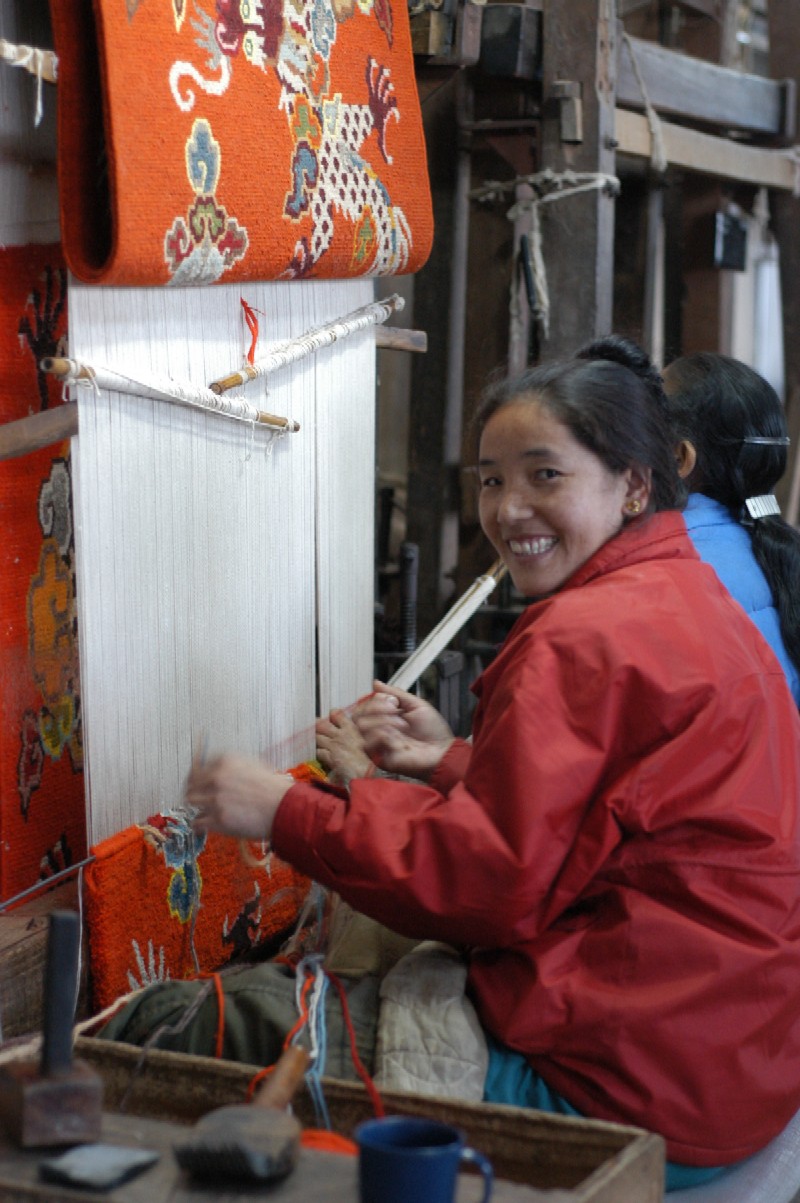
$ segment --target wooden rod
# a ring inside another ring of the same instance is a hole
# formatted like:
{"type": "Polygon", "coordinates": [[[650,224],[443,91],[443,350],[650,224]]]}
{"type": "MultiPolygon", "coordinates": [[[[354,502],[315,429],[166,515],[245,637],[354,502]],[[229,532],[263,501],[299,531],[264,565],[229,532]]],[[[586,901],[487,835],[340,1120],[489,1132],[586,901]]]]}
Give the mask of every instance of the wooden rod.
{"type": "Polygon", "coordinates": [[[503,561],[498,559],[485,574],[476,579],[467,590],[392,676],[389,684],[401,689],[409,690],[440,653],[454,638],[493,591],[507,571],[503,561]]]}
{"type": "Polygon", "coordinates": [[[256,409],[242,398],[232,397],[228,402],[221,402],[216,394],[202,387],[181,384],[170,379],[135,379],[101,366],[96,367],[66,358],[48,357],[41,361],[41,369],[64,381],[92,381],[98,388],[188,405],[237,420],[250,421],[287,432],[297,432],[300,428],[297,421],[256,409]]]}
{"type": "Polygon", "coordinates": [[[397,293],[363,307],[328,323],[309,330],[297,337],[274,344],[262,358],[209,383],[209,388],[215,395],[221,395],[230,389],[243,385],[262,376],[266,376],[364,329],[381,324],[394,312],[402,310],[405,304],[404,299],[397,293]]]}
{"type": "Polygon", "coordinates": [[[78,411],[76,402],[66,402],[53,409],[41,411],[30,416],[0,425],[0,461],[11,459],[25,455],[77,435],[78,431],[78,411]]]}
{"type": "Polygon", "coordinates": [[[427,353],[427,332],[418,330],[414,330],[398,327],[387,327],[382,325],[375,328],[375,341],[377,347],[420,353],[427,353]]]}

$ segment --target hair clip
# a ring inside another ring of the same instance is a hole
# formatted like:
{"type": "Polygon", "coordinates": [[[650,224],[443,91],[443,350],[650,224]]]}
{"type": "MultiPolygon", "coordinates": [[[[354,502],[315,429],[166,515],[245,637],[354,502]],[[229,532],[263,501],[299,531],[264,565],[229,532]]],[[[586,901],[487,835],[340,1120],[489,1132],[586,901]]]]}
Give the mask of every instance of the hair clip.
{"type": "Polygon", "coordinates": [[[762,436],[745,436],[741,441],[748,444],[768,445],[781,446],[789,446],[791,439],[787,436],[778,436],[774,437],[762,436]]]}
{"type": "Polygon", "coordinates": [[[751,518],[755,520],[766,517],[776,515],[780,515],[780,507],[774,495],[771,494],[752,497],[745,500],[745,506],[751,518]]]}

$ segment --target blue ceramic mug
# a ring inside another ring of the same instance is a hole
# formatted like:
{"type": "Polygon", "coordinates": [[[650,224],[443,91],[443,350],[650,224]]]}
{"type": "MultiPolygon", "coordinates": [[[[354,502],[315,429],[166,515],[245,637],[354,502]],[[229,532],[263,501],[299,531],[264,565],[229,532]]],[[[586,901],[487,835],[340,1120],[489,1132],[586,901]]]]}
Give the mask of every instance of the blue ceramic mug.
{"type": "Polygon", "coordinates": [[[454,1203],[457,1178],[460,1167],[466,1164],[476,1165],[483,1177],[484,1187],[482,1203],[488,1203],[492,1193],[493,1173],[491,1164],[482,1154],[467,1146],[464,1134],[458,1128],[433,1120],[400,1116],[391,1116],[365,1122],[358,1126],[354,1134],[359,1150],[359,1182],[361,1203],[412,1203],[416,1200],[426,1203],[454,1203]]]}

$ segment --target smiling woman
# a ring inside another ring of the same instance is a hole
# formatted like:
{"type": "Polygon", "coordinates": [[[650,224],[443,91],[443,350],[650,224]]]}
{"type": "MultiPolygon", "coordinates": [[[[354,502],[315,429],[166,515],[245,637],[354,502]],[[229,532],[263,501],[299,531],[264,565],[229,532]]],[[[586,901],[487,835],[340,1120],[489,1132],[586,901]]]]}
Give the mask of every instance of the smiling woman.
{"type": "Polygon", "coordinates": [[[757,630],[692,548],[679,507],[682,495],[659,378],[642,352],[619,339],[605,339],[565,363],[543,366],[490,391],[479,415],[482,524],[521,590],[532,599],[477,684],[472,744],[455,738],[437,711],[416,696],[380,683],[346,723],[335,715],[318,723],[318,746],[343,788],[295,783],[227,757],[194,769],[186,797],[203,803],[205,829],[270,835],[275,853],[358,909],[402,935],[447,942],[465,953],[468,992],[487,1046],[484,1100],[635,1124],[661,1134],[668,1144],[667,1187],[699,1182],[766,1146],[800,1108],[800,1021],[796,1004],[800,949],[800,718],[775,659],[757,630]]]}

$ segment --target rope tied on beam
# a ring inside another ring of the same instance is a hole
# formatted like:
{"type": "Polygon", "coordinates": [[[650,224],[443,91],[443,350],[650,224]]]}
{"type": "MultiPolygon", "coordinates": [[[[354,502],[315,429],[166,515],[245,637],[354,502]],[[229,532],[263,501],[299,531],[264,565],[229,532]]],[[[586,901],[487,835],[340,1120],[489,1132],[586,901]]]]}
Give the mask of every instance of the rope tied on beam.
{"type": "Polygon", "coordinates": [[[36,105],[33,124],[38,127],[41,122],[43,114],[42,89],[42,82],[56,83],[57,79],[58,62],[57,57],[52,50],[45,50],[22,44],[14,44],[0,37],[0,59],[10,65],[24,69],[37,78],[36,105]]]}
{"type": "MultiPolygon", "coordinates": [[[[601,190],[615,197],[621,189],[618,177],[605,173],[554,172],[550,168],[537,173],[518,177],[508,181],[487,181],[470,193],[471,198],[483,202],[495,200],[523,185],[529,185],[532,194],[517,199],[505,215],[513,223],[526,214],[530,215],[530,232],[525,250],[526,260],[522,267],[532,289],[531,307],[542,336],[545,340],[549,337],[550,303],[546,272],[542,250],[542,237],[540,210],[542,205],[572,197],[578,194],[601,190]]],[[[510,307],[512,322],[519,311],[519,291],[518,272],[512,274],[510,307]]]]}
{"type": "Polygon", "coordinates": [[[661,119],[656,112],[651,102],[637,58],[629,35],[623,31],[622,39],[628,51],[634,73],[641,92],[651,138],[651,165],[654,171],[663,174],[669,165],[666,150],[661,119]]]}

